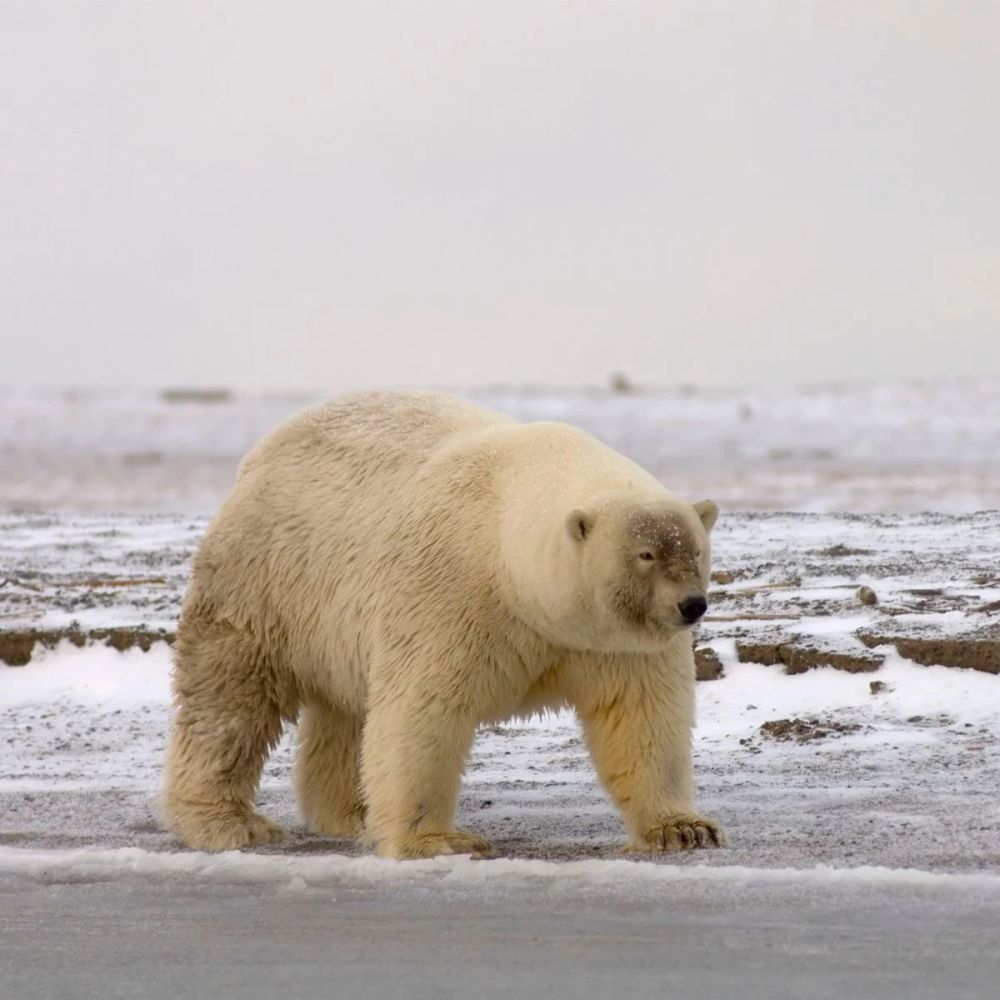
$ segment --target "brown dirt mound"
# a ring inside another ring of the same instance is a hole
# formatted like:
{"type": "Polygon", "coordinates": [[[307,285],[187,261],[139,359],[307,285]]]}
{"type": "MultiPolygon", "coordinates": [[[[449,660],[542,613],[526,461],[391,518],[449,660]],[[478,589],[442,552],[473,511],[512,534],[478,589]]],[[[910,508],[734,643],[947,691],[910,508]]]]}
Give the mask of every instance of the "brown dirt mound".
{"type": "Polygon", "coordinates": [[[722,662],[717,653],[710,647],[698,647],[694,652],[696,667],[696,679],[700,681],[715,680],[721,678],[724,673],[722,662]]]}
{"type": "Polygon", "coordinates": [[[854,733],[862,729],[859,724],[838,722],[833,720],[805,719],[795,718],[768,721],[761,725],[760,732],[766,738],[784,742],[791,741],[802,743],[854,733]]]}
{"type": "Polygon", "coordinates": [[[740,662],[749,662],[767,665],[784,665],[786,674],[798,674],[813,668],[826,666],[854,673],[875,671],[883,664],[884,656],[861,648],[855,652],[825,649],[800,638],[790,637],[786,640],[780,639],[756,640],[737,639],[736,650],[740,662]]]}
{"type": "Polygon", "coordinates": [[[102,643],[120,651],[136,647],[146,651],[157,641],[174,642],[175,634],[164,630],[153,631],[142,627],[118,627],[86,630],[75,628],[51,629],[25,629],[0,632],[0,661],[10,666],[22,666],[28,664],[37,643],[46,648],[51,648],[66,639],[79,648],[89,643],[102,643]]]}
{"type": "Polygon", "coordinates": [[[910,626],[897,629],[872,628],[860,630],[856,635],[869,649],[886,645],[893,645],[901,656],[923,665],[939,665],[948,667],[969,668],[1000,675],[1000,625],[987,625],[979,629],[954,635],[920,634],[919,627],[910,626]]]}

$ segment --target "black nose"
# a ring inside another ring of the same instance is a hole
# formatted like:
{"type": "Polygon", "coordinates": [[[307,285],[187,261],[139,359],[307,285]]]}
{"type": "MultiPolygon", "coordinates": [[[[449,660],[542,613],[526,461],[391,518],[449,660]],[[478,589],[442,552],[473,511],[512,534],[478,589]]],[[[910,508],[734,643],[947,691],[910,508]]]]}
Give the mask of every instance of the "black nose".
{"type": "Polygon", "coordinates": [[[707,609],[707,601],[702,597],[689,597],[678,604],[678,609],[683,619],[686,623],[693,623],[699,620],[705,613],[707,609]]]}

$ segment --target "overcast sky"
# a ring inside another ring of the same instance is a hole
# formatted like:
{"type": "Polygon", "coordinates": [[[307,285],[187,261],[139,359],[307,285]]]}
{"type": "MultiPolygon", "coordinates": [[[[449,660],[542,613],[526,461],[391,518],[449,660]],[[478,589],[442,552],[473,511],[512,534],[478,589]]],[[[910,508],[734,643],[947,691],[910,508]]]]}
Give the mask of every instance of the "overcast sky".
{"type": "Polygon", "coordinates": [[[642,382],[667,384],[1000,374],[1000,4],[982,0],[556,2],[552,0],[292,2],[0,0],[0,383],[204,384],[332,389],[402,383],[602,383],[617,369],[642,382]]]}

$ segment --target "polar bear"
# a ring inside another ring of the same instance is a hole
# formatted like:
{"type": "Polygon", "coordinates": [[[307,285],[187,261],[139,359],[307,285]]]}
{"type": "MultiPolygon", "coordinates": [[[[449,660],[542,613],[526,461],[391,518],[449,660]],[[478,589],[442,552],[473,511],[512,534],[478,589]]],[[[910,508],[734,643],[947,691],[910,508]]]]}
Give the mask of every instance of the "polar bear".
{"type": "Polygon", "coordinates": [[[310,829],[332,837],[365,835],[379,853],[399,860],[457,853],[487,856],[491,847],[480,835],[453,827],[461,776],[478,725],[570,706],[576,711],[599,778],[625,819],[632,849],[662,851],[719,845],[723,835],[715,822],[693,811],[690,746],[695,682],[691,627],[705,613],[715,503],[683,503],[640,467],[573,426],[551,422],[525,424],[442,393],[365,393],[306,410],[260,441],[243,462],[233,489],[198,547],[178,629],[173,680],[175,705],[162,802],[168,826],[191,848],[229,850],[279,839],[282,831],[253,809],[261,770],[286,721],[300,720],[296,781],[300,808],[310,829]]]}

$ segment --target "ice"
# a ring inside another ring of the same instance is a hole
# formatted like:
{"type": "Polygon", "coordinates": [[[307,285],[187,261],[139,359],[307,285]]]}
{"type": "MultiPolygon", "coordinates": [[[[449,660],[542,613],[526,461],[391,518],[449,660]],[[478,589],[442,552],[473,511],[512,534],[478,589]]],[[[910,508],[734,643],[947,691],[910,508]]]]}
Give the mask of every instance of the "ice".
{"type": "Polygon", "coordinates": [[[179,878],[205,883],[236,885],[271,884],[294,889],[361,884],[453,889],[501,885],[507,891],[523,886],[571,884],[577,889],[611,887],[617,895],[640,894],[677,884],[719,883],[734,886],[747,883],[810,886],[842,885],[919,888],[945,894],[973,890],[976,894],[1000,897],[1000,875],[932,873],[915,869],[893,869],[875,866],[760,869],[736,865],[723,867],[702,865],[675,867],[628,860],[557,862],[505,858],[484,862],[461,855],[403,862],[369,856],[357,858],[334,855],[315,857],[265,855],[232,851],[213,854],[197,852],[151,852],[135,848],[46,851],[0,847],[0,874],[22,875],[40,883],[53,883],[121,880],[134,876],[173,881],[179,878]]]}

